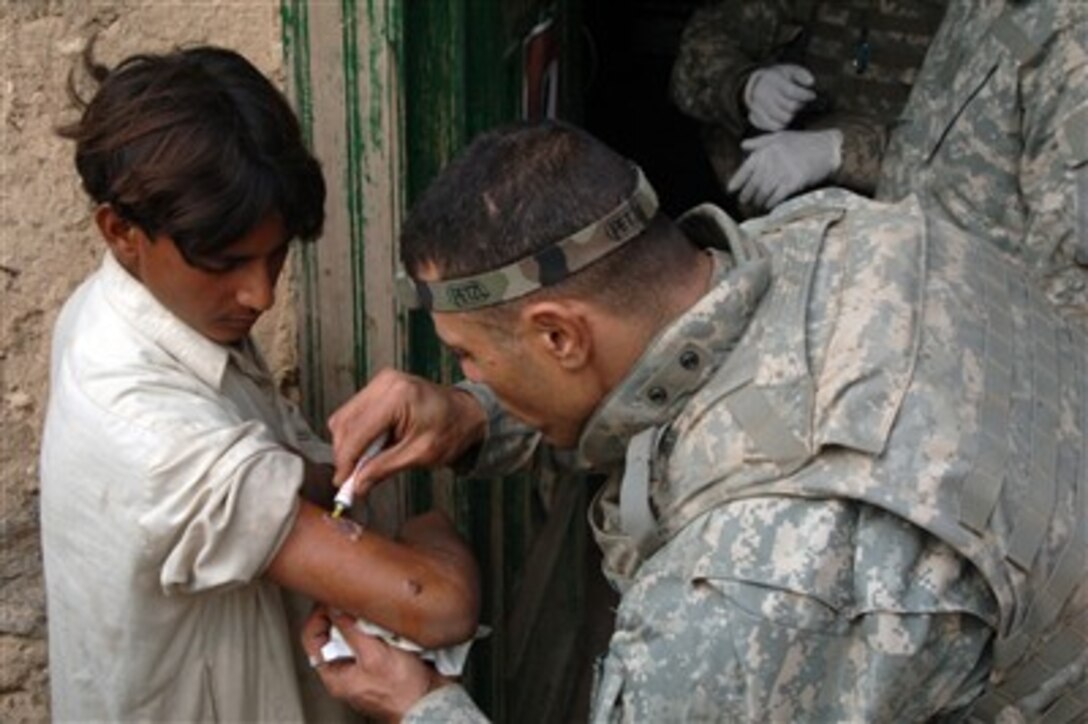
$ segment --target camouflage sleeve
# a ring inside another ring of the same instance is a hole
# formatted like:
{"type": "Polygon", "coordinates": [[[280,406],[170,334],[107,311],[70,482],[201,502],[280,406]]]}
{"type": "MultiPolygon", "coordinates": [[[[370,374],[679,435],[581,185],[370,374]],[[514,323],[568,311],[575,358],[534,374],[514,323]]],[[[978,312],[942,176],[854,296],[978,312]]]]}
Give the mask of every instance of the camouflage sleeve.
{"type": "Polygon", "coordinates": [[[947,546],[891,514],[852,502],[754,498],[729,504],[696,521],[645,564],[619,605],[614,636],[599,672],[590,721],[921,721],[968,706],[981,692],[988,673],[993,603],[978,573],[947,546]]]}
{"type": "Polygon", "coordinates": [[[784,12],[784,2],[760,2],[752,0],[726,0],[696,10],[685,27],[670,81],[670,94],[673,101],[682,112],[704,122],[723,124],[738,136],[745,127],[746,110],[742,100],[744,86],[751,72],[767,61],[784,12]]]}
{"type": "Polygon", "coordinates": [[[452,685],[439,688],[418,701],[405,715],[401,720],[402,724],[486,724],[489,720],[476,706],[465,690],[460,685],[452,685]]]}
{"type": "Polygon", "coordinates": [[[456,386],[472,394],[487,414],[488,424],[485,440],[478,446],[470,450],[452,466],[458,474],[476,477],[487,477],[511,473],[527,466],[541,446],[541,434],[505,412],[492,391],[486,385],[463,380],[456,386]]]}
{"type": "Polygon", "coordinates": [[[1088,239],[1077,237],[1088,233],[1088,198],[1078,198],[1078,194],[1088,195],[1088,21],[1082,19],[1059,33],[1035,71],[1022,74],[1021,98],[1027,99],[1023,104],[1023,138],[1019,178],[1027,214],[1024,244],[1033,257],[1054,259],[1055,272],[1046,281],[1048,295],[1058,306],[1088,321],[1088,239]],[[1077,264],[1078,248],[1084,249],[1081,262],[1077,264]],[[1083,225],[1078,229],[1078,212],[1083,225]]]}
{"type": "Polygon", "coordinates": [[[842,161],[840,168],[832,175],[831,180],[835,185],[844,187],[868,196],[873,196],[879,178],[882,157],[887,145],[890,132],[890,128],[875,117],[845,116],[833,114],[808,127],[812,129],[828,127],[837,128],[843,132],[842,161]]]}

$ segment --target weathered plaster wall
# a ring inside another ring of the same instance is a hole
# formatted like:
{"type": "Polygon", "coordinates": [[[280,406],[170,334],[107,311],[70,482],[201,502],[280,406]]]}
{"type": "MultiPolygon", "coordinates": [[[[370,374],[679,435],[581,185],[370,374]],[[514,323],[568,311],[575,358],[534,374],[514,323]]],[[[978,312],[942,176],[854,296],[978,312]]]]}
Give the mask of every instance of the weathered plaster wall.
{"type": "MultiPolygon", "coordinates": [[[[52,134],[55,126],[73,117],[65,90],[66,78],[88,38],[98,32],[96,57],[110,65],[130,53],[168,49],[179,44],[210,43],[231,47],[243,53],[282,87],[284,77],[278,0],[0,0],[0,339],[0,673],[0,721],[39,720],[48,718],[48,685],[45,608],[38,537],[37,455],[47,387],[48,349],[51,326],[66,296],[97,264],[105,247],[91,231],[90,209],[73,170],[71,145],[52,134]]],[[[295,327],[288,288],[283,289],[276,308],[262,321],[258,337],[280,379],[290,384],[295,363],[295,327]]]]}

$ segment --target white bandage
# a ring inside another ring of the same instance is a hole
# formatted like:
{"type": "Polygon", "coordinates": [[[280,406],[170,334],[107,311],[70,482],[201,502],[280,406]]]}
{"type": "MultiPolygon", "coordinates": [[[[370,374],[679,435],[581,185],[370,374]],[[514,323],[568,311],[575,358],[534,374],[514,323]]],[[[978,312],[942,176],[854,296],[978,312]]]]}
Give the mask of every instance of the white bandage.
{"type": "MultiPolygon", "coordinates": [[[[444,676],[458,676],[462,673],[469,651],[474,640],[488,636],[491,630],[485,626],[479,626],[474,637],[464,642],[440,649],[428,650],[409,640],[395,634],[382,627],[360,618],[356,620],[355,626],[362,633],[379,638],[389,645],[407,651],[418,654],[422,659],[433,662],[437,671],[444,676]]],[[[339,660],[354,660],[355,654],[338,627],[333,626],[330,631],[330,639],[321,649],[322,660],[319,664],[339,660]]],[[[311,666],[314,660],[311,656],[311,666]]]]}

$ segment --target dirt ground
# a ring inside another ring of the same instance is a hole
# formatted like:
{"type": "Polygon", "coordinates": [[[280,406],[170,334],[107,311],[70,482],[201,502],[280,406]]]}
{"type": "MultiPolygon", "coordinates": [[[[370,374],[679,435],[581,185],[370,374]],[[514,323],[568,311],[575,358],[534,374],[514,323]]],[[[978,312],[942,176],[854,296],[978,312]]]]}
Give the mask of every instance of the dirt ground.
{"type": "MultiPolygon", "coordinates": [[[[45,607],[38,530],[38,448],[47,392],[49,339],[52,324],[65,298],[98,263],[105,247],[91,231],[90,207],[74,173],[71,144],[55,136],[52,129],[74,117],[65,89],[66,79],[88,39],[97,33],[96,56],[108,65],[133,52],[164,50],[180,44],[211,43],[238,49],[281,86],[285,77],[278,0],[0,0],[0,240],[0,570],[0,721],[41,721],[49,718],[45,607]]],[[[288,279],[275,307],[261,323],[257,336],[281,382],[294,379],[296,328],[288,279]]]]}

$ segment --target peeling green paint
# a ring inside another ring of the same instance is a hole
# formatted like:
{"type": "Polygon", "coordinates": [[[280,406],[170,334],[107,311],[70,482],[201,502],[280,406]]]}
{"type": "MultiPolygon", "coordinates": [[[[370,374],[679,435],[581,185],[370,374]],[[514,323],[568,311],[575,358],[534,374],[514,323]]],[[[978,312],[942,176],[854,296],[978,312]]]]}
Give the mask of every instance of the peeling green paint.
{"type": "Polygon", "coordinates": [[[384,77],[382,71],[382,59],[388,40],[385,34],[388,22],[385,11],[389,3],[382,0],[367,0],[367,26],[369,33],[367,46],[368,64],[368,77],[370,100],[368,111],[368,141],[375,152],[384,149],[386,140],[384,136],[383,115],[385,111],[384,104],[386,98],[384,77]]]}
{"type": "MultiPolygon", "coordinates": [[[[307,0],[283,0],[281,5],[282,33],[285,62],[292,77],[292,96],[304,138],[312,150],[313,144],[314,113],[310,61],[310,42],[307,0]]],[[[318,271],[313,244],[302,244],[300,250],[302,317],[299,345],[304,359],[302,384],[304,409],[311,421],[315,422],[322,417],[323,384],[319,373],[321,349],[320,326],[317,316],[318,271]]]]}
{"type": "MultiPolygon", "coordinates": [[[[295,101],[308,140],[335,127],[338,150],[343,129],[343,157],[325,159],[329,183],[344,190],[346,247],[337,246],[336,300],[351,283],[351,344],[330,328],[322,348],[318,301],[328,304],[328,287],[320,285],[316,256],[304,251],[302,261],[304,390],[309,418],[320,426],[326,395],[343,382],[321,381],[321,371],[337,362],[337,376],[351,360],[327,358],[352,356],[357,384],[369,377],[368,348],[380,343],[367,326],[366,253],[369,245],[396,244],[386,236],[386,205],[413,202],[433,177],[477,132],[518,117],[521,103],[521,37],[536,16],[578,4],[575,0],[282,0],[284,43],[295,101]],[[343,88],[318,85],[318,103],[342,93],[343,117],[323,105],[315,109],[313,83],[330,83],[342,74],[343,88]],[[342,67],[311,67],[311,43],[320,62],[341,63],[342,67]]],[[[568,699],[559,689],[557,656],[540,658],[513,671],[507,667],[509,648],[518,641],[532,641],[529,650],[548,650],[550,629],[570,634],[581,616],[578,578],[585,529],[580,516],[573,517],[564,531],[561,559],[576,561],[553,580],[546,580],[548,616],[522,615],[530,627],[512,635],[509,622],[519,607],[519,589],[536,571],[526,570],[545,516],[533,481],[527,476],[503,480],[466,481],[449,488],[425,473],[412,473],[409,486],[411,510],[442,504],[470,540],[484,576],[484,620],[494,625],[493,635],[476,646],[464,679],[475,699],[496,720],[543,721],[568,699]],[[548,706],[539,706],[540,698],[550,696],[548,706]]],[[[450,382],[460,376],[455,362],[439,344],[428,314],[398,312],[398,356],[403,367],[432,380],[450,382]]],[[[564,37],[570,43],[574,26],[567,14],[564,37]]],[[[372,312],[379,304],[371,292],[372,312]]],[[[326,274],[331,260],[322,256],[326,274]]]]}
{"type": "Polygon", "coordinates": [[[362,128],[362,113],[359,85],[358,10],[355,0],[342,0],[342,54],[347,154],[343,180],[347,193],[350,240],[353,299],[353,345],[356,385],[360,384],[368,378],[366,306],[364,289],[365,281],[365,231],[366,223],[364,193],[363,160],[366,151],[362,128]]]}

